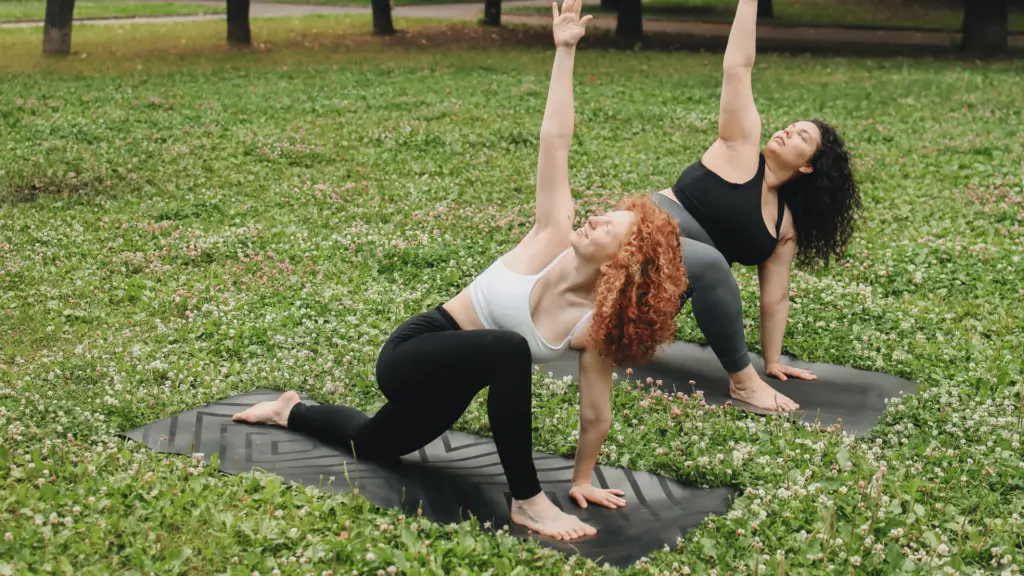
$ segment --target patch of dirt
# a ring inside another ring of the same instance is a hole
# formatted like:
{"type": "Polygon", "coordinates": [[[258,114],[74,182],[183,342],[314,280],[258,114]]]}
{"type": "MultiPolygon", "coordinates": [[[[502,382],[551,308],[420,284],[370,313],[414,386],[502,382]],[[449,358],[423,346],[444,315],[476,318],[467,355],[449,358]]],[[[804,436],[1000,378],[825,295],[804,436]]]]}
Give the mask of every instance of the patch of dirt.
{"type": "MultiPolygon", "coordinates": [[[[306,36],[293,38],[283,44],[262,46],[259,50],[270,50],[276,47],[309,48],[313,42],[319,49],[353,49],[381,47],[420,51],[435,50],[484,50],[512,47],[534,47],[540,49],[549,49],[553,46],[549,27],[524,23],[504,21],[501,27],[487,27],[474,24],[456,23],[398,31],[392,36],[377,36],[370,34],[357,34],[325,35],[312,39],[306,36]]],[[[828,54],[848,56],[883,57],[921,56],[930,58],[959,56],[954,46],[940,47],[929,45],[892,45],[884,42],[866,43],[825,37],[819,41],[758,39],[758,52],[806,54],[828,54]]],[[[638,38],[625,38],[614,35],[614,30],[595,28],[587,31],[585,49],[600,49],[656,51],[724,51],[727,38],[703,34],[674,32],[649,32],[638,38]]],[[[1008,57],[1021,56],[1021,51],[1012,49],[1008,57]]]]}
{"type": "Polygon", "coordinates": [[[92,184],[91,179],[78,176],[72,172],[61,175],[49,174],[45,175],[23,176],[12,177],[4,186],[0,187],[0,202],[21,203],[33,202],[42,197],[51,196],[60,196],[64,197],[86,193],[92,184]]]}

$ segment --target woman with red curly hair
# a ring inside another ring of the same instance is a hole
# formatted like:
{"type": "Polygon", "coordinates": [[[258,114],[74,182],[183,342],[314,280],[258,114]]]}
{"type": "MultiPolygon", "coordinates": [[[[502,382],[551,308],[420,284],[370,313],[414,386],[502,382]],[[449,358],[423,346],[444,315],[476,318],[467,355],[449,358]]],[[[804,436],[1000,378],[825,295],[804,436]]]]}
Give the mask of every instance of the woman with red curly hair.
{"type": "Polygon", "coordinates": [[[235,415],[234,420],[283,426],[335,444],[351,447],[357,457],[373,459],[402,457],[428,444],[454,425],[481,389],[488,387],[488,413],[496,448],[512,494],[511,520],[542,535],[567,540],[595,534],[595,529],[556,507],[542,491],[532,457],[531,365],[549,361],[571,349],[580,350],[581,431],[570,495],[584,508],[588,501],[612,508],[625,505],[621,491],[593,487],[590,477],[611,422],[612,367],[617,364],[641,363],[651,357],[658,345],[674,340],[674,317],[687,284],[680,254],[679,228],[675,221],[646,197],[625,199],[615,211],[589,218],[582,227],[572,230],[575,210],[568,179],[568,155],[574,127],[572,76],[575,48],[590,17],[579,18],[583,0],[565,0],[560,11],[553,5],[556,53],[541,133],[537,174],[535,226],[516,247],[497,260],[453,299],[402,323],[383,346],[376,365],[377,382],[388,401],[372,418],[348,406],[303,405],[294,390],[235,415]]]}

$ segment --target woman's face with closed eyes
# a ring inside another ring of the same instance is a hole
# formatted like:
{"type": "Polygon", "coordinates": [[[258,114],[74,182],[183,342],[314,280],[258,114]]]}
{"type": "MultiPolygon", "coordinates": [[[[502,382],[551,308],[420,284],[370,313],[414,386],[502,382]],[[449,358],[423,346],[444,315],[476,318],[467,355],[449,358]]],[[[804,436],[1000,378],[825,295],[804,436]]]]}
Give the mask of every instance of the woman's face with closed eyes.
{"type": "Polygon", "coordinates": [[[821,141],[821,132],[813,122],[807,121],[798,121],[776,132],[766,144],[764,152],[767,158],[771,159],[773,164],[787,172],[808,173],[812,171],[810,163],[821,141]]]}

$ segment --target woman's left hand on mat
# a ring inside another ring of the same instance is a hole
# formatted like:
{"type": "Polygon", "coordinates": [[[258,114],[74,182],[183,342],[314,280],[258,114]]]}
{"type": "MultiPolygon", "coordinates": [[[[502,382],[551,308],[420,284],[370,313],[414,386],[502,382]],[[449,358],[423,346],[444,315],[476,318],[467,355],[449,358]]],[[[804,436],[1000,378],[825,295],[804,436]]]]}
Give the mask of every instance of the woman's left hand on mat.
{"type": "Polygon", "coordinates": [[[580,507],[587,508],[587,502],[591,502],[612,509],[626,506],[626,500],[621,497],[625,495],[621,490],[613,489],[603,489],[595,487],[590,484],[576,484],[570,490],[570,497],[574,499],[580,507]]]}
{"type": "Polygon", "coordinates": [[[791,376],[797,378],[805,380],[816,380],[817,376],[810,371],[796,368],[779,363],[766,365],[765,370],[767,375],[785,381],[791,376]]]}

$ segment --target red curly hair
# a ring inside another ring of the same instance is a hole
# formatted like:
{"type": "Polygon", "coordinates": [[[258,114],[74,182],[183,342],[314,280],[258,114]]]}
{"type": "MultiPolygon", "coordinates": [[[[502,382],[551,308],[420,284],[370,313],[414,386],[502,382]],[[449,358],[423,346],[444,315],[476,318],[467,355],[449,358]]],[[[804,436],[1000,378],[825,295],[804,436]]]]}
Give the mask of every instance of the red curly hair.
{"type": "Polygon", "coordinates": [[[674,341],[675,329],[674,319],[680,308],[682,296],[689,284],[682,262],[679,226],[674,219],[645,196],[623,198],[615,209],[632,211],[636,217],[615,256],[602,266],[602,274],[597,283],[589,340],[591,346],[618,366],[643,364],[653,356],[658,346],[674,341]]]}

